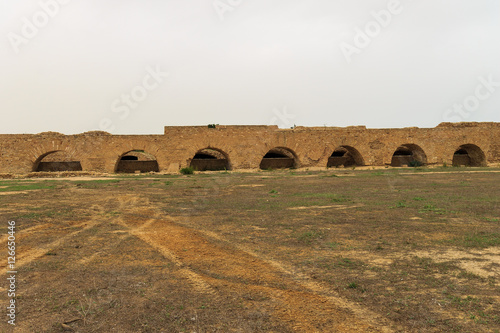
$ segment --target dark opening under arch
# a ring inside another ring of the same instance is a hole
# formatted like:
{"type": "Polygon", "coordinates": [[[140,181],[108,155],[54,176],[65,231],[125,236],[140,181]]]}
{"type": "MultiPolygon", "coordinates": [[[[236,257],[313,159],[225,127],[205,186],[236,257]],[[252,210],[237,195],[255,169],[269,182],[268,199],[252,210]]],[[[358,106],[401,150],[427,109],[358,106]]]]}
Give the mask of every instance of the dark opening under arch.
{"type": "Polygon", "coordinates": [[[206,148],[198,151],[191,160],[190,167],[198,171],[209,171],[230,170],[230,166],[229,159],[226,153],[221,150],[214,148],[206,148]]]}
{"type": "Polygon", "coordinates": [[[474,167],[487,166],[486,156],[482,150],[477,146],[473,144],[466,144],[460,146],[455,152],[453,156],[453,160],[452,165],[455,166],[470,166],[474,167]]]}
{"type": "Polygon", "coordinates": [[[356,166],[360,166],[364,165],[364,161],[361,155],[358,150],[350,146],[340,146],[335,149],[331,155],[328,160],[327,167],[338,167],[342,166],[347,167],[356,166]]]}
{"type": "Polygon", "coordinates": [[[400,146],[399,146],[393,154],[391,161],[391,166],[395,167],[399,167],[405,165],[412,166],[416,166],[423,165],[427,164],[427,158],[425,153],[421,147],[417,145],[413,144],[405,144],[400,146]]]}
{"type": "Polygon", "coordinates": [[[155,172],[159,172],[159,168],[158,163],[155,157],[148,153],[143,150],[131,150],[121,155],[118,160],[116,165],[115,172],[120,173],[138,173],[155,172]]]}
{"type": "Polygon", "coordinates": [[[294,168],[298,167],[298,163],[297,158],[294,152],[287,148],[281,147],[277,147],[268,151],[263,157],[260,164],[260,169],[275,169],[294,168]]]}
{"type": "Polygon", "coordinates": [[[70,154],[64,151],[51,151],[40,156],[35,162],[33,166],[33,171],[38,172],[43,172],[41,171],[50,172],[73,171],[82,171],[82,167],[80,161],[76,161],[74,157],[70,154]]]}

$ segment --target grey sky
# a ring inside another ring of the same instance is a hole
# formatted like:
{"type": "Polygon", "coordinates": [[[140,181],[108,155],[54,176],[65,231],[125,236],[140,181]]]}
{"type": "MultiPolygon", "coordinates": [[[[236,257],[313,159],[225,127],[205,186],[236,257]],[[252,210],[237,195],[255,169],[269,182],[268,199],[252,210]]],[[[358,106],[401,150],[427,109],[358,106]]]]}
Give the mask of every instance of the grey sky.
{"type": "Polygon", "coordinates": [[[104,129],[116,134],[133,134],[162,133],[164,125],[245,124],[323,126],[365,125],[372,128],[413,126],[432,127],[443,121],[500,121],[500,2],[496,0],[403,0],[399,1],[351,0],[214,0],[66,0],[14,1],[0,0],[0,102],[1,112],[0,133],[32,133],[56,131],[68,134],[104,129]],[[372,36],[367,46],[355,42],[358,28],[364,31],[367,26],[372,36]],[[346,57],[341,46],[347,44],[358,50],[346,57]],[[168,76],[149,77],[151,71],[168,72],[168,76]],[[121,99],[133,92],[138,99],[127,102],[121,99]],[[27,21],[35,26],[36,33],[25,27],[27,21]]]}

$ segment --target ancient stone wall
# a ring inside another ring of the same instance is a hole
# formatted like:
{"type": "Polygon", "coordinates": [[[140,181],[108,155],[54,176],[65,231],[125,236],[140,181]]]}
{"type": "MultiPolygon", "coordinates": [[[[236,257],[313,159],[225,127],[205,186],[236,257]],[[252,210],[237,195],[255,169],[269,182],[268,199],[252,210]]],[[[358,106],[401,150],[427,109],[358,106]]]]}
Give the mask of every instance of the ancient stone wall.
{"type": "MultiPolygon", "coordinates": [[[[64,135],[52,132],[37,134],[0,135],[0,173],[24,173],[36,171],[41,162],[58,162],[53,153],[58,152],[64,156],[64,161],[80,162],[83,171],[115,172],[121,157],[127,153],[135,150],[147,152],[157,158],[159,172],[176,172],[180,168],[188,166],[196,153],[206,148],[217,150],[227,158],[230,169],[258,169],[264,156],[274,148],[281,148],[294,158],[296,167],[326,167],[329,159],[337,148],[342,147],[349,151],[359,165],[378,166],[390,165],[394,154],[399,147],[410,150],[413,157],[429,165],[452,165],[455,152],[461,149],[466,152],[475,165],[500,165],[500,123],[443,123],[434,128],[368,129],[362,126],[340,128],[334,127],[297,127],[293,129],[280,129],[276,126],[218,126],[212,129],[205,126],[187,126],[165,127],[164,135],[113,135],[103,132],[88,132],[76,135],[64,135]]],[[[468,159],[460,156],[461,161],[468,159]]]]}

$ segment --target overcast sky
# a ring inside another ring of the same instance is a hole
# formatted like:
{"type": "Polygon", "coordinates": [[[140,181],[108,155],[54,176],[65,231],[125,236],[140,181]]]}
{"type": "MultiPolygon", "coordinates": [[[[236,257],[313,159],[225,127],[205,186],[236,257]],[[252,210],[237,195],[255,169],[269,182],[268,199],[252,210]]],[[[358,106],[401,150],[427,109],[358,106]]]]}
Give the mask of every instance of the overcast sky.
{"type": "Polygon", "coordinates": [[[372,128],[419,126],[431,128],[444,121],[500,121],[500,0],[403,0],[399,1],[349,0],[56,0],[16,1],[0,0],[0,133],[35,133],[50,131],[72,134],[95,130],[104,130],[116,134],[161,134],[165,125],[205,125],[214,123],[231,125],[328,126],[365,125],[372,128]]]}

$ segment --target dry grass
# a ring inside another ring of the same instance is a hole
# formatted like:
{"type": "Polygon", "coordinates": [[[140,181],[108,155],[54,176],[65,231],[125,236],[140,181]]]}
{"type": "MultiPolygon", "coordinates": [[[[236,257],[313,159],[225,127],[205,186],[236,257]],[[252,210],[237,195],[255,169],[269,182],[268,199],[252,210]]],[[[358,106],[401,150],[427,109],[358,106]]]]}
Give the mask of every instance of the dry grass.
{"type": "MultiPolygon", "coordinates": [[[[424,169],[297,171],[250,173],[217,173],[173,176],[161,175],[114,177],[109,179],[9,180],[0,186],[10,194],[0,196],[2,221],[16,219],[18,227],[19,305],[18,326],[19,332],[60,332],[65,324],[80,332],[280,332],[330,331],[473,332],[498,332],[500,328],[500,195],[498,170],[448,169],[428,171],[424,169]]],[[[0,226],[1,235],[6,235],[7,222],[0,226]]],[[[0,328],[6,330],[6,321],[1,321],[0,328]]]]}

